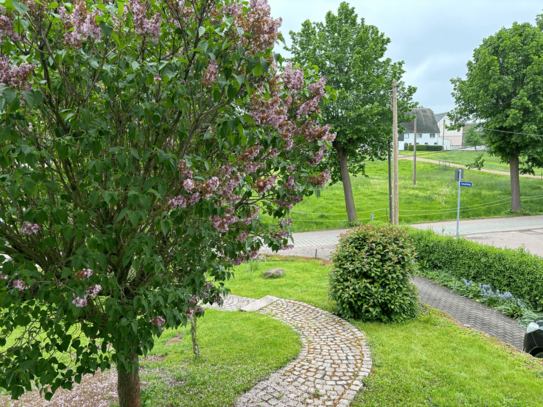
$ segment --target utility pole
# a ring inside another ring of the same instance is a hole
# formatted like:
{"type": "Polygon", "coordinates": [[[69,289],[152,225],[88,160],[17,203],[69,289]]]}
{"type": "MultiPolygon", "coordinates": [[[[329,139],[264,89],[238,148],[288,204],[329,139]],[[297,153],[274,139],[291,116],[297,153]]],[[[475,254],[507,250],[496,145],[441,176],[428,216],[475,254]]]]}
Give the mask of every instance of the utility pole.
{"type": "Polygon", "coordinates": [[[392,199],[393,201],[392,189],[391,168],[391,143],[389,140],[388,145],[388,182],[389,204],[389,223],[392,223],[394,218],[393,217],[393,206],[392,199]]]}
{"type": "Polygon", "coordinates": [[[393,196],[394,200],[393,208],[394,208],[393,220],[393,224],[399,225],[399,199],[398,192],[399,194],[398,179],[398,129],[397,106],[397,83],[394,79],[393,84],[393,168],[394,192],[393,196]]]}
{"type": "Polygon", "coordinates": [[[444,145],[445,143],[444,144],[445,138],[444,140],[445,132],[445,127],[446,119],[446,115],[443,119],[443,129],[442,134],[443,132],[442,141],[442,151],[446,150],[445,149],[444,145]]]}
{"type": "Polygon", "coordinates": [[[416,183],[416,158],[417,138],[417,118],[415,115],[414,124],[415,139],[414,146],[413,166],[413,184],[415,187],[416,183]]]}

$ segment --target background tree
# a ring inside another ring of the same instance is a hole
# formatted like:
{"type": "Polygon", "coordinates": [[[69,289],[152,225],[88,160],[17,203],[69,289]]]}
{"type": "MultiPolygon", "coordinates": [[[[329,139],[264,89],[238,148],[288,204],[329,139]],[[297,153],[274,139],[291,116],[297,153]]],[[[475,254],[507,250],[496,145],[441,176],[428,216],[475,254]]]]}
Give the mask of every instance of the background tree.
{"type": "Polygon", "coordinates": [[[292,54],[292,61],[303,65],[309,63],[319,66],[319,73],[327,77],[327,82],[338,91],[338,98],[335,104],[324,107],[322,112],[323,120],[330,125],[337,136],[333,144],[334,148],[323,163],[321,168],[330,168],[332,184],[342,180],[349,222],[357,220],[355,204],[349,175],[364,174],[366,160],[383,159],[386,155],[389,141],[392,140],[392,126],[391,95],[393,79],[397,80],[399,85],[398,102],[399,122],[412,120],[402,113],[412,109],[415,104],[410,100],[417,88],[407,87],[400,81],[403,74],[403,62],[394,63],[388,58],[383,58],[390,40],[374,26],[366,24],[363,18],[359,20],[355,10],[342,1],[336,15],[331,12],[327,12],[324,23],[305,21],[299,33],[291,32],[292,46],[288,49],[292,54]]]}
{"type": "Polygon", "coordinates": [[[468,72],[465,79],[457,78],[451,80],[454,87],[453,95],[457,105],[449,115],[454,124],[460,126],[469,121],[481,122],[485,143],[489,148],[489,154],[499,157],[510,165],[511,199],[511,211],[521,211],[519,174],[521,166],[524,172],[533,172],[533,168],[542,166],[543,138],[530,136],[524,134],[540,134],[543,129],[543,61],[543,34],[540,29],[527,23],[519,24],[515,23],[511,28],[503,28],[494,35],[484,39],[482,44],[474,51],[473,59],[467,63],[468,72]],[[519,157],[523,158],[522,164],[519,157]]]}
{"type": "Polygon", "coordinates": [[[16,398],[33,385],[45,390],[47,400],[60,387],[68,389],[85,374],[117,365],[120,406],[140,406],[138,359],[149,352],[165,327],[175,328],[205,311],[197,304],[219,302],[232,266],[256,256],[263,243],[276,250],[287,246],[291,220],[283,219],[288,209],[326,184],[328,172],[318,173],[308,163],[318,163],[334,138],[327,126],[316,125],[318,107],[328,99],[326,84],[310,66],[291,82],[292,70],[279,74],[272,51],[281,21],[272,18],[266,0],[252,0],[250,4],[205,0],[191,2],[107,2],[78,0],[72,4],[6,1],[0,25],[0,246],[2,262],[0,272],[0,385],[16,398]],[[259,209],[281,220],[276,231],[267,232],[259,220],[259,209]]]}
{"type": "Polygon", "coordinates": [[[477,146],[481,146],[485,144],[483,140],[482,135],[479,131],[477,131],[475,127],[469,127],[464,137],[463,141],[465,146],[475,147],[477,150],[477,146]]]}

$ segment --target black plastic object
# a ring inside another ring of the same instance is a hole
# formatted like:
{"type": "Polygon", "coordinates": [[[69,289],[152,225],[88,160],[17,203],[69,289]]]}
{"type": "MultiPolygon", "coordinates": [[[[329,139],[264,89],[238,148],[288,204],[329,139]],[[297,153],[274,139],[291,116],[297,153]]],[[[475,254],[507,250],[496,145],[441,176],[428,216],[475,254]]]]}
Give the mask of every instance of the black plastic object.
{"type": "Polygon", "coordinates": [[[524,351],[528,353],[537,358],[543,358],[543,319],[539,319],[530,324],[525,335],[524,342],[524,351]],[[535,325],[538,325],[539,328],[536,328],[535,325]]]}

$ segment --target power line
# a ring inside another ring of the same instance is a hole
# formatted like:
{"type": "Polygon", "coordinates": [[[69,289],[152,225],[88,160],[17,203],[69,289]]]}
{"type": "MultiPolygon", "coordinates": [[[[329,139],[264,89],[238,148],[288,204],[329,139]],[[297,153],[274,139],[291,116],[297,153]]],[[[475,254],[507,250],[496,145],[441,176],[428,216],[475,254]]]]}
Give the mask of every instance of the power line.
{"type": "Polygon", "coordinates": [[[513,134],[518,135],[532,136],[539,137],[543,137],[543,135],[532,134],[515,132],[499,130],[495,129],[490,129],[482,127],[481,128],[481,129],[491,131],[505,133],[513,134]]]}

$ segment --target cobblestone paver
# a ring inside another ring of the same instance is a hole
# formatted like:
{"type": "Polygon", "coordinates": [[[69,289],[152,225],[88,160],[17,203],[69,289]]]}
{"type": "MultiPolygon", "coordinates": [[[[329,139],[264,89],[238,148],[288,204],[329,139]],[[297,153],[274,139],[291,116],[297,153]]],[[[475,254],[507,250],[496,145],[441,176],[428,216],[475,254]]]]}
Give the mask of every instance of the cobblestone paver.
{"type": "Polygon", "coordinates": [[[362,386],[361,378],[369,375],[372,366],[370,350],[364,339],[364,335],[348,322],[330,313],[301,302],[281,299],[258,312],[267,314],[288,324],[298,331],[303,343],[303,347],[298,359],[290,363],[286,367],[271,375],[269,379],[258,383],[252,390],[240,397],[237,407],[262,407],[275,406],[279,407],[320,406],[348,406],[362,386]]]}
{"type": "Polygon", "coordinates": [[[419,291],[419,296],[421,301],[433,307],[445,312],[462,323],[475,328],[514,346],[522,351],[525,331],[518,323],[517,321],[492,308],[460,295],[427,279],[416,276],[413,282],[417,287],[419,291]]]}

